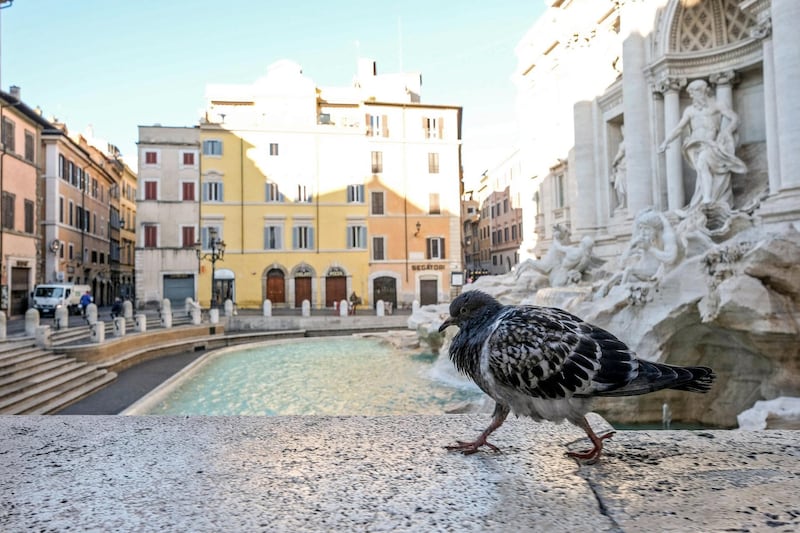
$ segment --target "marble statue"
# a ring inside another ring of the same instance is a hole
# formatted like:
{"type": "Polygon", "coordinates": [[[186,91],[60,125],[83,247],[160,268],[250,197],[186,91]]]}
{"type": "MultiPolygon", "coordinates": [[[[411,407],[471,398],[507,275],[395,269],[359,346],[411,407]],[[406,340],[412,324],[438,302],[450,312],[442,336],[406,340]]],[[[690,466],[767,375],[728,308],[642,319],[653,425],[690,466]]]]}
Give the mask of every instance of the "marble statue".
{"type": "Polygon", "coordinates": [[[515,274],[517,278],[526,273],[532,271],[547,275],[557,266],[561,264],[563,253],[558,245],[565,245],[569,242],[570,232],[568,228],[560,224],[553,225],[553,244],[548,250],[544,257],[537,260],[527,259],[518,266],[515,274]]]}
{"type": "Polygon", "coordinates": [[[617,152],[611,164],[611,183],[615,193],[616,199],[616,208],[618,209],[626,207],[627,184],[626,181],[626,153],[624,140],[624,126],[620,126],[620,132],[623,137],[620,141],[617,152]]]}
{"type": "Polygon", "coordinates": [[[598,266],[604,262],[593,255],[594,240],[588,236],[584,236],[577,245],[566,245],[554,240],[553,247],[562,254],[561,262],[551,270],[549,277],[551,287],[562,287],[571,284],[575,284],[582,281],[584,274],[593,267],[598,266]]]}
{"type": "Polygon", "coordinates": [[[687,91],[692,99],[692,103],[684,112],[682,118],[658,148],[659,153],[664,152],[669,144],[681,135],[684,129],[689,125],[690,133],[683,142],[682,149],[684,156],[697,172],[695,191],[689,204],[690,208],[719,202],[732,206],[733,202],[731,183],[731,173],[744,173],[747,169],[745,163],[735,156],[735,135],[740,122],[738,115],[726,105],[717,101],[710,96],[708,84],[703,80],[696,80],[687,85],[687,91]]]}
{"type": "Polygon", "coordinates": [[[604,283],[599,292],[600,296],[606,296],[613,285],[640,282],[651,282],[660,280],[666,268],[674,264],[678,257],[678,240],[672,226],[663,213],[648,208],[638,214],[634,223],[634,232],[628,245],[620,258],[620,262],[625,266],[623,270],[613,275],[609,280],[604,283]],[[634,263],[628,264],[632,259],[634,263]]]}

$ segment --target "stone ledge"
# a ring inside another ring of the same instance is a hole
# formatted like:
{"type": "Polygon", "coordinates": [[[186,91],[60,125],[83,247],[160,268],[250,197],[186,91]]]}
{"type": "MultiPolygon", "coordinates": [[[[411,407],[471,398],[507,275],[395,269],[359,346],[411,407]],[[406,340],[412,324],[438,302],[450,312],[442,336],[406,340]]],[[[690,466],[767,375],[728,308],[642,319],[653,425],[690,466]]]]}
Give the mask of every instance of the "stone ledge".
{"type": "Polygon", "coordinates": [[[795,530],[800,527],[800,444],[794,431],[619,432],[607,445],[604,459],[594,466],[580,466],[563,455],[566,443],[580,437],[581,430],[567,425],[538,424],[526,419],[509,419],[492,440],[503,452],[465,456],[442,449],[457,438],[472,438],[489,422],[485,415],[391,417],[122,417],[106,416],[0,417],[0,520],[4,530],[227,531],[630,531],[795,530]]]}

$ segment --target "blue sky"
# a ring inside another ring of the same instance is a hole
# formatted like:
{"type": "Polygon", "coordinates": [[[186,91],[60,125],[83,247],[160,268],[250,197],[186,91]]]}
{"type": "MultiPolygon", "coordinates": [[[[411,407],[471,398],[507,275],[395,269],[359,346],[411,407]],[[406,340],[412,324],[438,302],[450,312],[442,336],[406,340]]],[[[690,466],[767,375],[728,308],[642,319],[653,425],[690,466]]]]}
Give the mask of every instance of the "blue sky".
{"type": "Polygon", "coordinates": [[[126,160],[135,164],[138,125],[190,126],[196,124],[207,83],[251,83],[265,73],[268,65],[284,57],[298,62],[318,86],[348,86],[356,70],[357,55],[377,60],[379,74],[402,70],[422,72],[422,102],[464,106],[463,132],[465,177],[470,181],[513,149],[515,91],[510,78],[516,66],[514,47],[545,8],[545,1],[505,0],[494,2],[471,0],[340,1],[154,0],[16,0],[0,13],[0,81],[5,92],[11,84],[21,86],[22,98],[30,107],[41,106],[46,118],[55,116],[73,131],[83,132],[90,124],[96,136],[119,146],[126,160]]]}

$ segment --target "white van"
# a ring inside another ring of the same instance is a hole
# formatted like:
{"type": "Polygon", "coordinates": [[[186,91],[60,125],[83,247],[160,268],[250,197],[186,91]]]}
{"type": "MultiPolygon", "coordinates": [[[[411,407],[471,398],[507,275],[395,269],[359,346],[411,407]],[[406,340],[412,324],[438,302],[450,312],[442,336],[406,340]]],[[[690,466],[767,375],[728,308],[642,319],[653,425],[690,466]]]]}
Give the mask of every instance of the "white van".
{"type": "Polygon", "coordinates": [[[77,285],[69,283],[50,283],[37,285],[33,291],[32,300],[32,307],[38,310],[41,315],[54,315],[56,307],[66,306],[71,314],[77,314],[81,311],[80,304],[80,298],[86,292],[91,290],[90,285],[77,285]]]}

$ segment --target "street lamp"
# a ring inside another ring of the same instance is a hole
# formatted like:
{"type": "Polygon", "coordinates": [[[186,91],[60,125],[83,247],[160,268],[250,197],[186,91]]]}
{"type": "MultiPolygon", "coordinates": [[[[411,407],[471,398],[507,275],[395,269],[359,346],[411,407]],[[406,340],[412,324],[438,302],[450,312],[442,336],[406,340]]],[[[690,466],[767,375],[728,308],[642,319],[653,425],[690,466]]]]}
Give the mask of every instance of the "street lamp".
{"type": "Polygon", "coordinates": [[[217,227],[209,227],[208,232],[209,240],[208,245],[211,251],[203,253],[202,242],[198,241],[194,245],[196,255],[199,260],[207,259],[211,261],[212,268],[211,281],[211,294],[210,309],[214,304],[217,300],[216,295],[215,272],[215,265],[218,260],[222,260],[224,255],[225,245],[224,241],[218,238],[217,227]]]}

